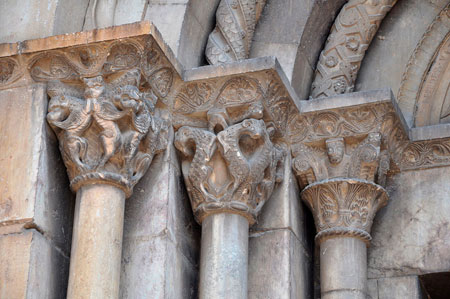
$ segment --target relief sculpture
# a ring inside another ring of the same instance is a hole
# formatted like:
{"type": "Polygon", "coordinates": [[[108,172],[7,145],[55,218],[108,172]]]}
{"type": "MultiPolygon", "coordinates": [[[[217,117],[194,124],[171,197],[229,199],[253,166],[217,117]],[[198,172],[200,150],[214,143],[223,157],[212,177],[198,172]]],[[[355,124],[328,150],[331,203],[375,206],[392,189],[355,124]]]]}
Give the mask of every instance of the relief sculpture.
{"type": "Polygon", "coordinates": [[[72,187],[74,191],[87,182],[100,181],[104,183],[115,185],[124,190],[127,195],[131,194],[133,187],[146,171],[155,155],[166,147],[168,127],[165,121],[155,115],[154,103],[155,97],[150,97],[145,93],[139,91],[140,72],[135,69],[126,72],[118,79],[110,84],[101,76],[90,77],[83,79],[84,90],[56,81],[49,82],[48,92],[50,99],[48,110],[47,119],[57,135],[60,142],[60,149],[67,168],[72,187]]]}
{"type": "MultiPolygon", "coordinates": [[[[263,120],[250,118],[229,126],[225,123],[219,132],[209,131],[205,129],[182,126],[175,135],[175,146],[182,154],[182,169],[196,219],[200,224],[206,216],[216,213],[232,213],[239,214],[247,218],[251,224],[255,222],[258,213],[273,191],[274,185],[282,179],[281,165],[284,160],[285,152],[281,146],[272,143],[274,128],[266,126],[263,120]]],[[[209,126],[213,128],[217,126],[209,126]]]]}

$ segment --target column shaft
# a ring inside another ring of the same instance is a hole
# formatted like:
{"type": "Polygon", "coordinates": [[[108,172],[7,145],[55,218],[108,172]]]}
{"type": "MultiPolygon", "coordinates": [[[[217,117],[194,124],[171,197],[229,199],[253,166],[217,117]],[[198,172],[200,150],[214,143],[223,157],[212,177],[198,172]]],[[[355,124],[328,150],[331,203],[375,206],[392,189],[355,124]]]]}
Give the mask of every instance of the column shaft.
{"type": "Polygon", "coordinates": [[[121,189],[109,185],[99,184],[97,185],[87,185],[80,188],[77,192],[75,217],[72,244],[68,293],[67,299],[84,298],[118,298],[119,292],[120,268],[122,244],[125,195],[121,189]]]}
{"type": "Polygon", "coordinates": [[[367,272],[367,248],[365,243],[361,240],[356,238],[340,236],[324,240],[320,246],[320,265],[321,291],[322,299],[366,299],[367,272]]]}
{"type": "Polygon", "coordinates": [[[200,270],[200,278],[199,299],[247,299],[247,293],[248,243],[248,236],[249,224],[247,219],[239,215],[226,213],[208,215],[202,223],[201,257],[200,270]]]}

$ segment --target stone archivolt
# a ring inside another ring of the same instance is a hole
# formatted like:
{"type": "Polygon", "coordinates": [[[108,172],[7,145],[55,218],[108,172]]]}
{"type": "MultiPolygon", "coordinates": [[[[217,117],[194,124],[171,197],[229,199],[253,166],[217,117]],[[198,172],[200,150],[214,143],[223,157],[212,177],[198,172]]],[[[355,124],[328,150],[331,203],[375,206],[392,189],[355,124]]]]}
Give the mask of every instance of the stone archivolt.
{"type": "Polygon", "coordinates": [[[221,0],[216,12],[216,17],[217,23],[215,28],[209,36],[205,52],[208,62],[213,65],[242,60],[248,58],[249,53],[252,40],[256,25],[263,9],[265,5],[266,0],[221,0]]]}
{"type": "Polygon", "coordinates": [[[366,52],[382,21],[385,16],[395,4],[398,0],[350,0],[341,10],[334,24],[328,37],[326,45],[320,56],[316,69],[316,73],[311,92],[311,98],[327,97],[334,95],[352,92],[354,90],[354,86],[360,66],[366,52]]]}
{"type": "Polygon", "coordinates": [[[400,107],[415,118],[407,121],[418,127],[450,122],[450,96],[449,92],[450,68],[450,4],[448,4],[437,16],[427,29],[410,58],[403,76],[400,88],[397,96],[400,107]]]}

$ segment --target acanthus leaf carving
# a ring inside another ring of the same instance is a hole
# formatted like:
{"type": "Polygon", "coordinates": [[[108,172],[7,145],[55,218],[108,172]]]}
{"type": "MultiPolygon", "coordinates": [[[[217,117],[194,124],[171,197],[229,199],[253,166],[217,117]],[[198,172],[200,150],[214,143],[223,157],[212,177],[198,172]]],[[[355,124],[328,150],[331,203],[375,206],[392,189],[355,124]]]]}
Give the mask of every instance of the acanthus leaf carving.
{"type": "Polygon", "coordinates": [[[323,181],[309,185],[302,191],[301,196],[313,213],[318,233],[315,238],[319,243],[330,237],[339,235],[359,238],[368,244],[371,240],[370,231],[375,214],[379,209],[387,204],[388,199],[387,192],[380,186],[369,181],[354,179],[337,178],[323,181]]]}

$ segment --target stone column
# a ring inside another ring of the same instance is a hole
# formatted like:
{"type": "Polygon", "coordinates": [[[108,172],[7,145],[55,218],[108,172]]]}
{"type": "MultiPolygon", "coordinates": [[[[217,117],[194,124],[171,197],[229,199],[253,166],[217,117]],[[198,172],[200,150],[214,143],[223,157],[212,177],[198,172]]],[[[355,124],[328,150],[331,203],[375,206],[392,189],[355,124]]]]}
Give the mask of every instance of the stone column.
{"type": "Polygon", "coordinates": [[[118,298],[125,198],[130,197],[134,186],[146,172],[155,154],[166,147],[167,139],[164,121],[153,115],[154,103],[139,91],[140,70],[132,69],[115,73],[114,81],[108,82],[101,76],[84,78],[81,85],[70,85],[55,81],[49,82],[47,91],[51,99],[48,108],[47,119],[58,137],[61,153],[66,166],[72,190],[77,194],[69,279],[68,298],[118,298]]]}
{"type": "MultiPolygon", "coordinates": [[[[251,118],[246,119],[230,117],[225,110],[210,110],[208,114],[209,130],[184,126],[179,129],[175,137],[175,145],[182,154],[182,171],[196,220],[202,225],[202,231],[199,298],[204,299],[237,298],[247,299],[248,229],[256,220],[257,215],[272,192],[276,181],[281,181],[282,175],[283,149],[272,142],[274,127],[267,127],[262,119],[251,118]]],[[[251,116],[262,118],[262,112],[251,116]]],[[[245,115],[244,107],[239,113],[245,115]]]]}
{"type": "Polygon", "coordinates": [[[317,229],[316,241],[320,248],[321,290],[322,298],[326,299],[349,298],[362,299],[367,297],[367,248],[371,238],[369,233],[373,218],[377,210],[387,202],[387,195],[385,190],[380,186],[364,180],[336,178],[317,182],[308,186],[302,191],[301,196],[313,212],[317,229]]]}
{"type": "Polygon", "coordinates": [[[297,146],[297,156],[294,160],[294,167],[300,184],[306,186],[301,193],[302,198],[312,211],[317,229],[316,242],[320,247],[320,263],[321,299],[362,299],[367,297],[367,247],[371,241],[370,231],[373,219],[377,211],[388,202],[387,190],[373,182],[376,178],[380,181],[384,181],[384,176],[387,170],[388,160],[385,152],[380,152],[381,133],[370,133],[361,142],[359,138],[345,138],[341,137],[326,139],[324,150],[312,150],[312,146],[302,145],[297,146]]]}

